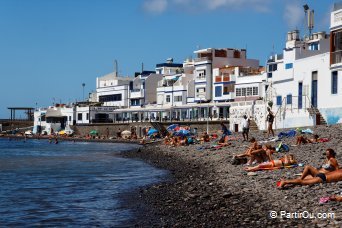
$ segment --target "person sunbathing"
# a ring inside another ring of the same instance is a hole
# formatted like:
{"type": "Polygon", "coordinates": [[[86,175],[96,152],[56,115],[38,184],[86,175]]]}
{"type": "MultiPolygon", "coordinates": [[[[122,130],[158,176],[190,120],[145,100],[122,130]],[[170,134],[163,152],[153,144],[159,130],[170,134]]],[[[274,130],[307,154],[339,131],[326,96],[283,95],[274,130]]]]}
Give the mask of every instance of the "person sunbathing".
{"type": "Polygon", "coordinates": [[[323,173],[318,173],[315,177],[303,179],[299,178],[290,180],[282,180],[276,183],[278,188],[283,188],[288,185],[312,185],[322,183],[330,183],[342,181],[342,169],[339,169],[325,174],[323,173]]]}
{"type": "Polygon", "coordinates": [[[169,145],[171,141],[171,140],[168,135],[166,137],[165,135],[164,141],[164,145],[169,145]]]}
{"type": "Polygon", "coordinates": [[[310,139],[303,135],[297,136],[296,141],[296,145],[301,145],[303,142],[303,144],[310,143],[317,143],[319,138],[320,137],[316,134],[314,135],[312,135],[314,136],[310,139]]]}
{"type": "Polygon", "coordinates": [[[264,144],[261,149],[258,149],[251,152],[250,155],[251,158],[250,159],[247,163],[248,164],[253,164],[254,160],[255,161],[259,163],[270,161],[272,161],[272,154],[276,152],[275,148],[270,145],[272,144],[264,144]]]}
{"type": "Polygon", "coordinates": [[[266,169],[279,168],[295,164],[297,163],[293,155],[291,154],[287,155],[285,155],[285,156],[279,159],[271,160],[270,162],[266,162],[262,163],[257,166],[253,167],[248,167],[244,169],[248,172],[253,172],[266,169]]]}
{"type": "Polygon", "coordinates": [[[312,166],[305,166],[304,170],[300,178],[300,179],[304,180],[306,178],[310,178],[315,177],[321,173],[325,174],[339,169],[339,167],[338,163],[336,159],[336,153],[332,148],[331,150],[330,148],[326,150],[326,162],[318,169],[312,166]]]}
{"type": "Polygon", "coordinates": [[[201,140],[200,138],[201,143],[208,142],[210,141],[210,137],[208,133],[206,131],[201,138],[201,140]]]}
{"type": "Polygon", "coordinates": [[[342,196],[336,196],[334,195],[329,198],[332,202],[333,201],[342,202],[342,196]]]}
{"type": "Polygon", "coordinates": [[[219,141],[218,140],[218,145],[223,146],[227,146],[231,144],[231,143],[228,142],[229,138],[228,139],[228,135],[223,134],[219,141]]]}
{"type": "Polygon", "coordinates": [[[184,137],[180,138],[179,143],[179,145],[185,146],[189,144],[188,143],[187,137],[183,136],[184,137]]]}
{"type": "Polygon", "coordinates": [[[251,156],[251,152],[255,150],[260,149],[256,140],[253,136],[250,140],[251,144],[250,146],[243,154],[235,155],[235,157],[240,158],[245,157],[249,157],[251,156]]]}

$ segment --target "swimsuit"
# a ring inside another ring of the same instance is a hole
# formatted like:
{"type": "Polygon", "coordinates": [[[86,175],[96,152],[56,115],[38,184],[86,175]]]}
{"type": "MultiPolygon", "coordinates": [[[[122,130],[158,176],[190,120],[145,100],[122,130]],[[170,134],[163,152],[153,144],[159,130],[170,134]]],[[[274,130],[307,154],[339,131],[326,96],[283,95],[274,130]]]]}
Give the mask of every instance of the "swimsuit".
{"type": "Polygon", "coordinates": [[[326,175],[323,173],[319,173],[315,176],[318,177],[322,180],[323,183],[325,183],[327,179],[326,180],[326,175]]]}

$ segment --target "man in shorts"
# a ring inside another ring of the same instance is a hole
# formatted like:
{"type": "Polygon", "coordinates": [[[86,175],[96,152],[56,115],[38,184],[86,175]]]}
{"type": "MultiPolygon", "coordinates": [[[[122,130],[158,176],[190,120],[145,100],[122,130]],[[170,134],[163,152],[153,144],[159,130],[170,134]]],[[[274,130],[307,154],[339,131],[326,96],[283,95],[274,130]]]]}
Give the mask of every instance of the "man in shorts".
{"type": "Polygon", "coordinates": [[[250,122],[249,117],[248,119],[246,115],[243,116],[242,125],[242,133],[244,140],[242,141],[248,141],[249,129],[250,122]]]}

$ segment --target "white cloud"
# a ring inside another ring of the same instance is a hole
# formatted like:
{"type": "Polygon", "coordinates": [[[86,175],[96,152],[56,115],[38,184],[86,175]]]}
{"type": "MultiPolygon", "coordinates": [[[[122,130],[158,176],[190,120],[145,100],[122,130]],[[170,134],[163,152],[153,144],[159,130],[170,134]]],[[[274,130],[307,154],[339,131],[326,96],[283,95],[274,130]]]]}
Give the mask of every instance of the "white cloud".
{"type": "Polygon", "coordinates": [[[199,11],[203,11],[226,10],[235,10],[239,9],[239,10],[247,8],[247,9],[251,9],[256,11],[261,12],[269,11],[271,0],[144,0],[143,4],[145,11],[155,13],[161,13],[165,11],[169,8],[172,8],[176,10],[199,11]]]}
{"type": "Polygon", "coordinates": [[[214,10],[222,8],[230,9],[234,9],[251,8],[258,11],[261,9],[265,9],[268,7],[268,3],[271,1],[265,0],[202,0],[202,1],[210,10],[214,10]]]}
{"type": "Polygon", "coordinates": [[[294,2],[292,1],[286,4],[284,11],[284,19],[290,29],[300,28],[304,20],[304,16],[303,7],[299,5],[294,4],[294,2]]]}
{"type": "Polygon", "coordinates": [[[156,14],[162,13],[166,10],[168,5],[168,1],[166,0],[145,0],[143,4],[143,9],[147,12],[154,13],[158,13],[156,14]]]}

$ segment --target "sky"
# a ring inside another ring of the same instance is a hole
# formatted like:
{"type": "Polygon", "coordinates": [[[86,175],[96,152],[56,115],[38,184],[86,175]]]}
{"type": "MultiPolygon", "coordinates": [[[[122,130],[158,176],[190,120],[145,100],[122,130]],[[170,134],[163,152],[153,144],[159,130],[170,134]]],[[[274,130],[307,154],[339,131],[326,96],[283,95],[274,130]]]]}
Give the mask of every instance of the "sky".
{"type": "Polygon", "coordinates": [[[194,57],[193,52],[200,48],[246,48],[248,58],[260,59],[260,65],[264,65],[269,55],[273,53],[281,53],[285,45],[286,33],[291,30],[299,29],[302,36],[309,33],[305,26],[304,4],[315,10],[315,24],[314,31],[329,31],[330,12],[335,1],[330,0],[163,0],[0,0],[0,118],[10,118],[10,113],[7,107],[46,107],[55,103],[68,103],[83,100],[83,83],[85,83],[84,92],[85,96],[96,89],[96,78],[114,71],[114,61],[117,60],[120,75],[133,77],[134,72],[139,72],[143,62],[145,70],[154,70],[156,64],[165,62],[168,57],[174,58],[174,62],[181,63],[190,56],[194,57]]]}

